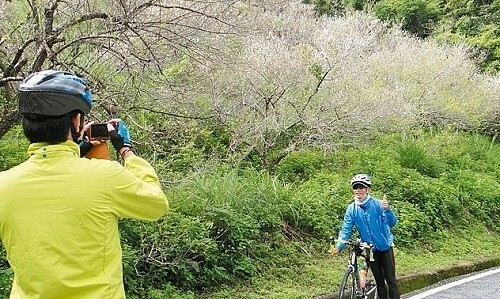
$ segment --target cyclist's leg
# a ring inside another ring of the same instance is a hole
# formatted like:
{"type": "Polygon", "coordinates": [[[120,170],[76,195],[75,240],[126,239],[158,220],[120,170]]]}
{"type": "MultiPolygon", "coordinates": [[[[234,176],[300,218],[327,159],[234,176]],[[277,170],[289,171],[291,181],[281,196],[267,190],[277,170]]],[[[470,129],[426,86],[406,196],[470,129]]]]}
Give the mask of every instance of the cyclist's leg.
{"type": "Polygon", "coordinates": [[[371,270],[377,285],[377,291],[379,299],[389,299],[387,289],[385,283],[385,281],[383,269],[382,260],[380,252],[376,252],[374,251],[373,253],[374,261],[370,262],[370,268],[371,270]]]}
{"type": "MultiPolygon", "coordinates": [[[[377,265],[377,269],[372,269],[373,276],[377,277],[378,274],[382,275],[383,286],[386,282],[389,290],[389,297],[387,297],[387,293],[385,287],[382,293],[378,293],[381,299],[387,298],[396,299],[400,299],[399,288],[396,279],[396,265],[394,257],[394,252],[391,247],[389,250],[383,251],[374,252],[373,256],[377,265]],[[386,293],[385,297],[382,297],[383,293],[386,293]],[[381,273],[375,273],[375,271],[379,271],[381,273]]],[[[380,280],[376,280],[378,285],[379,281],[380,280]]]]}
{"type": "Polygon", "coordinates": [[[385,277],[385,280],[388,286],[390,298],[393,299],[400,299],[400,295],[399,288],[397,284],[396,276],[395,271],[395,260],[394,253],[392,247],[390,249],[381,253],[381,263],[383,268],[383,272],[385,277]]]}

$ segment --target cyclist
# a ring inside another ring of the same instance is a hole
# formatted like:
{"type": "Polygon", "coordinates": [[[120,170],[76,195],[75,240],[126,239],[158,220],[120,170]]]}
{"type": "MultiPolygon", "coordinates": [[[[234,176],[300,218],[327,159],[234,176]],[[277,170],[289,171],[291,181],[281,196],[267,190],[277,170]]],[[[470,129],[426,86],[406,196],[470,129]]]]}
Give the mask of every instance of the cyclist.
{"type": "Polygon", "coordinates": [[[344,216],[343,224],[335,247],[331,254],[336,254],[344,249],[346,245],[341,241],[346,241],[350,239],[354,226],[358,231],[362,241],[371,244],[374,248],[374,261],[369,263],[378,287],[377,288],[379,299],[400,299],[400,294],[396,279],[395,268],[395,261],[393,249],[393,235],[390,229],[395,226],[397,222],[397,218],[384,195],[384,199],[380,200],[370,196],[371,180],[366,174],[357,174],[351,180],[350,184],[353,190],[354,194],[353,202],[348,206],[344,216]],[[389,290],[389,297],[385,286],[386,282],[389,290]]]}
{"type": "Polygon", "coordinates": [[[124,161],[124,166],[115,161],[80,158],[79,146],[74,142],[73,135],[78,134],[83,123],[84,115],[89,113],[92,105],[92,94],[82,79],[68,72],[49,70],[30,74],[19,86],[19,112],[23,115],[22,123],[24,134],[30,142],[28,150],[29,158],[19,165],[0,173],[0,236],[14,274],[10,298],[125,298],[122,268],[122,253],[117,222],[121,217],[155,221],[168,211],[168,202],[155,171],[149,163],[135,154],[131,148],[129,133],[122,121],[115,119],[110,121],[108,126],[112,144],[124,161]]]}

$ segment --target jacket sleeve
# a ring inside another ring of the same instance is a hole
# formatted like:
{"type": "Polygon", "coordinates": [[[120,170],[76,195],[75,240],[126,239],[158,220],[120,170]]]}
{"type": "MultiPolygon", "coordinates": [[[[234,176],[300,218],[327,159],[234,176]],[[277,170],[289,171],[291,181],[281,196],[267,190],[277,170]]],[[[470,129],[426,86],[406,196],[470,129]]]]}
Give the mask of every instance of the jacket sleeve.
{"type": "Polygon", "coordinates": [[[114,178],[116,185],[113,191],[114,208],[117,215],[122,218],[132,218],[146,220],[156,220],[165,214],[169,208],[167,197],[162,190],[158,177],[154,169],[146,160],[134,155],[129,157],[125,161],[125,166],[120,172],[116,174],[114,178]]]}
{"type": "Polygon", "coordinates": [[[397,217],[392,209],[388,209],[386,210],[385,211],[385,216],[387,224],[391,228],[395,226],[397,222],[397,217]]]}
{"type": "Polygon", "coordinates": [[[341,231],[339,233],[338,241],[335,246],[339,251],[343,251],[345,249],[346,245],[342,241],[348,242],[347,241],[351,238],[353,227],[354,229],[354,220],[352,210],[352,205],[349,205],[344,216],[344,218],[341,231]]]}

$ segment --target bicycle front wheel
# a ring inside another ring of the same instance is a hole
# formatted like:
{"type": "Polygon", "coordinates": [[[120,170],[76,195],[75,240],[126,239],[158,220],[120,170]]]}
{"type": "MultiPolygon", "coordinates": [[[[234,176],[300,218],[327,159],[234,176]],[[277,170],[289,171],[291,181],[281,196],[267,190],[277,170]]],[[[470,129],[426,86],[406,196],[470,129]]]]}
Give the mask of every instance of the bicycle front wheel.
{"type": "Polygon", "coordinates": [[[355,276],[352,270],[353,269],[347,269],[345,272],[341,282],[339,293],[339,299],[355,299],[356,297],[356,285],[355,276]]]}

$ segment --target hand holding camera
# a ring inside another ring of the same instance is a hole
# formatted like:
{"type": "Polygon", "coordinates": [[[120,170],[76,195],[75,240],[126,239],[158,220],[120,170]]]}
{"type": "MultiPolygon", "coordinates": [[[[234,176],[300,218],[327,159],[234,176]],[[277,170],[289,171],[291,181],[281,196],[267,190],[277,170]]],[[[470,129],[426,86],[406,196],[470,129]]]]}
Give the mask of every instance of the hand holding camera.
{"type": "Polygon", "coordinates": [[[122,158],[124,158],[127,152],[131,152],[132,143],[131,143],[129,130],[121,119],[112,119],[106,123],[98,123],[90,122],[84,126],[83,132],[85,132],[85,138],[80,146],[82,156],[84,156],[98,144],[106,145],[106,140],[110,140],[113,146],[122,158]]]}
{"type": "Polygon", "coordinates": [[[124,122],[119,119],[113,119],[108,122],[108,124],[109,134],[110,139],[113,146],[123,159],[125,157],[126,152],[132,152],[132,146],[130,138],[130,133],[124,122]]]}
{"type": "MultiPolygon", "coordinates": [[[[92,136],[96,135],[97,130],[92,130],[96,125],[98,126],[99,124],[96,124],[92,121],[84,125],[80,132],[78,138],[74,141],[79,145],[80,149],[80,156],[83,157],[87,155],[92,149],[95,145],[100,145],[101,143],[102,138],[93,138],[89,137],[92,135],[92,136]]],[[[106,131],[107,133],[107,128],[106,131]]]]}

